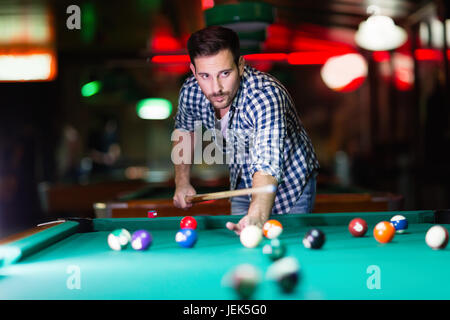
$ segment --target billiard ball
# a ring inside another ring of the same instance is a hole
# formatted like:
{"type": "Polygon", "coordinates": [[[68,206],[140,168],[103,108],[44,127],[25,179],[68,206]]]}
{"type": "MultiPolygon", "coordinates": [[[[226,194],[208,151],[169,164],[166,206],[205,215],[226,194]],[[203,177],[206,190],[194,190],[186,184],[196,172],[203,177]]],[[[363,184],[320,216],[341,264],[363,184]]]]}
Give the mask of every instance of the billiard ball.
{"type": "Polygon", "coordinates": [[[397,233],[404,233],[405,231],[408,227],[408,222],[406,218],[404,216],[400,215],[394,215],[390,220],[391,223],[394,227],[397,233]]]}
{"type": "Polygon", "coordinates": [[[259,270],[254,266],[250,264],[241,264],[234,269],[231,274],[231,286],[240,299],[249,299],[252,297],[261,281],[261,276],[259,270]]]}
{"type": "Polygon", "coordinates": [[[187,248],[191,248],[196,244],[198,237],[197,232],[193,229],[180,229],[176,234],[175,241],[182,247],[187,248]]]}
{"type": "Polygon", "coordinates": [[[272,261],[277,260],[285,256],[286,252],[286,246],[277,238],[271,240],[269,244],[265,244],[263,247],[262,251],[264,255],[268,256],[272,261]]]}
{"type": "Polygon", "coordinates": [[[299,282],[300,276],[300,266],[297,260],[293,257],[285,257],[278,260],[271,265],[269,267],[266,274],[267,279],[276,281],[281,290],[286,293],[290,293],[294,291],[299,282]]]}
{"type": "Polygon", "coordinates": [[[263,225],[263,233],[266,238],[271,239],[277,238],[282,232],[283,230],[282,224],[278,221],[273,219],[269,220],[263,225]]]}
{"type": "Polygon", "coordinates": [[[152,243],[153,239],[151,233],[146,230],[138,230],[133,233],[131,243],[132,248],[136,250],[145,250],[149,248],[152,243]]]}
{"type": "Polygon", "coordinates": [[[196,219],[190,216],[185,216],[187,217],[182,218],[180,222],[180,228],[183,229],[187,229],[185,228],[192,229],[196,229],[197,227],[197,223],[196,219]]]}
{"type": "Polygon", "coordinates": [[[387,243],[391,241],[394,237],[395,233],[395,229],[393,225],[390,222],[386,221],[380,221],[375,227],[373,231],[373,234],[376,240],[381,243],[387,243]]]}
{"type": "Polygon", "coordinates": [[[443,249],[447,246],[449,238],[449,235],[447,229],[439,225],[435,225],[428,230],[426,234],[425,240],[427,245],[431,248],[435,250],[439,249],[443,249]]]}
{"type": "Polygon", "coordinates": [[[131,236],[128,230],[121,228],[122,229],[117,229],[112,231],[108,236],[107,241],[110,248],[116,251],[119,251],[125,249],[130,241],[131,241],[131,236]]]}
{"type": "Polygon", "coordinates": [[[306,233],[303,239],[303,245],[307,248],[316,249],[320,249],[323,245],[325,242],[325,235],[320,229],[314,228],[313,228],[306,233]]]}
{"type": "Polygon", "coordinates": [[[365,220],[360,218],[356,218],[352,220],[351,220],[348,227],[350,233],[355,237],[360,237],[364,236],[368,229],[368,226],[365,220]]]}
{"type": "Polygon", "coordinates": [[[255,225],[248,225],[241,231],[240,236],[240,240],[243,246],[247,247],[248,248],[253,248],[259,245],[262,240],[262,232],[261,228],[260,228],[255,225]]]}

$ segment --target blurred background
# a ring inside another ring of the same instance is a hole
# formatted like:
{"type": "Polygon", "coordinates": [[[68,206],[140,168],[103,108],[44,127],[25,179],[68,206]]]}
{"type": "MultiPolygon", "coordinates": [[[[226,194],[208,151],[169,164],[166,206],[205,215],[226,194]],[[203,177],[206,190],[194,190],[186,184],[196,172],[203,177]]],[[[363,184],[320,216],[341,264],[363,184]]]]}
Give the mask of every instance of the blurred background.
{"type": "MultiPolygon", "coordinates": [[[[186,44],[191,33],[208,25],[225,25],[238,31],[247,63],[278,78],[290,91],[302,121],[311,138],[321,165],[318,183],[318,193],[389,193],[400,196],[403,210],[450,208],[450,170],[449,159],[450,139],[449,54],[450,34],[449,5],[444,1],[382,0],[292,0],[238,1],[214,0],[132,0],[128,1],[0,0],[0,236],[5,236],[49,219],[62,216],[93,216],[93,202],[148,197],[171,198],[173,194],[173,167],[170,156],[171,140],[179,90],[185,78],[190,75],[186,44]]],[[[192,168],[193,183],[198,192],[229,189],[227,166],[200,164],[192,168]]]]}

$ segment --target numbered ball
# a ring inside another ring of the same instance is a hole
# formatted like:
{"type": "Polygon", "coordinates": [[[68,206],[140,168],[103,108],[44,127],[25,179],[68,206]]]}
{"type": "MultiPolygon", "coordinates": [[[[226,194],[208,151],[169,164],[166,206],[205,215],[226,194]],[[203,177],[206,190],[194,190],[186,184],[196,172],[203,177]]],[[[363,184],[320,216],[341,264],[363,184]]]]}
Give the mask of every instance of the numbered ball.
{"type": "Polygon", "coordinates": [[[139,251],[148,249],[152,243],[152,235],[146,230],[138,230],[133,233],[131,243],[132,248],[139,251]]]}
{"type": "Polygon", "coordinates": [[[355,237],[361,237],[365,235],[368,229],[368,226],[365,220],[360,218],[356,218],[350,221],[348,228],[350,233],[355,237]]]}
{"type": "Polygon", "coordinates": [[[187,248],[192,248],[196,243],[198,238],[197,233],[194,229],[182,229],[176,233],[175,241],[182,247],[187,248]]]}
{"type": "Polygon", "coordinates": [[[125,249],[130,241],[131,241],[131,236],[128,230],[121,228],[122,229],[117,229],[112,231],[108,236],[107,241],[110,248],[116,251],[119,251],[125,249]]]}
{"type": "Polygon", "coordinates": [[[242,230],[240,236],[240,240],[243,246],[247,247],[248,248],[253,248],[259,245],[262,240],[262,230],[258,227],[254,225],[249,225],[242,230]]]}
{"type": "Polygon", "coordinates": [[[284,257],[286,253],[286,246],[278,239],[276,238],[271,240],[269,244],[264,245],[262,250],[264,255],[268,256],[270,259],[274,261],[284,257]]]}
{"type": "Polygon", "coordinates": [[[447,229],[441,226],[437,225],[432,227],[427,231],[425,239],[427,245],[434,250],[443,249],[447,246],[449,238],[449,235],[447,229]]]}
{"type": "Polygon", "coordinates": [[[185,216],[187,217],[182,218],[180,222],[180,228],[183,229],[196,229],[197,227],[197,223],[196,219],[190,216],[185,216]]]}
{"type": "Polygon", "coordinates": [[[269,220],[263,225],[263,235],[269,239],[273,239],[279,237],[283,230],[282,224],[278,221],[273,219],[269,220]]]}
{"type": "Polygon", "coordinates": [[[299,282],[300,278],[300,266],[297,260],[293,257],[285,257],[273,263],[268,269],[266,274],[266,278],[270,280],[275,280],[278,284],[281,290],[286,293],[291,293],[295,289],[299,282]]]}
{"type": "Polygon", "coordinates": [[[240,299],[249,299],[253,295],[257,288],[261,280],[260,274],[257,268],[252,265],[248,264],[239,265],[232,273],[231,285],[240,299]]]}
{"type": "Polygon", "coordinates": [[[320,230],[316,228],[313,228],[306,233],[303,239],[303,244],[305,248],[312,249],[320,249],[323,245],[325,242],[325,234],[320,230]]]}
{"type": "Polygon", "coordinates": [[[378,223],[375,227],[373,231],[373,234],[376,240],[381,243],[387,243],[391,241],[394,237],[395,233],[395,228],[390,222],[384,221],[378,223]]]}
{"type": "Polygon", "coordinates": [[[390,219],[391,224],[393,225],[397,233],[403,233],[407,230],[408,226],[408,222],[406,218],[404,216],[400,215],[396,215],[390,219]]]}

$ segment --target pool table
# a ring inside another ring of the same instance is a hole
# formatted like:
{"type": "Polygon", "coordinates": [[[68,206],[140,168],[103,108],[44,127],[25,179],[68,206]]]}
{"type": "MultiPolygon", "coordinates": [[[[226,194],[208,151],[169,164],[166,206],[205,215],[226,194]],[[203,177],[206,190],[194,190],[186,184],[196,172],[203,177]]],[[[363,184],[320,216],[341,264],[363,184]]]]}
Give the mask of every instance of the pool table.
{"type": "Polygon", "coordinates": [[[257,248],[246,248],[239,242],[239,237],[225,228],[226,221],[238,221],[239,216],[197,216],[199,239],[193,248],[182,248],[174,241],[181,217],[139,218],[107,218],[66,220],[43,227],[36,233],[11,241],[11,237],[0,244],[0,299],[92,299],[211,300],[231,300],[239,298],[232,289],[223,285],[222,279],[231,270],[240,264],[250,263],[261,271],[262,280],[252,298],[265,300],[334,299],[450,299],[450,274],[447,270],[450,263],[450,249],[433,250],[425,244],[425,233],[433,224],[447,222],[449,211],[424,210],[420,211],[340,213],[320,214],[295,214],[272,217],[279,220],[285,228],[279,238],[287,245],[287,256],[296,258],[300,265],[300,280],[294,292],[283,293],[276,282],[266,279],[265,274],[272,261],[262,253],[262,246],[270,240],[264,239],[257,248]],[[154,239],[151,247],[146,251],[136,251],[129,247],[122,251],[112,251],[107,244],[107,235],[116,228],[125,228],[132,232],[138,229],[148,229],[152,234],[154,239]],[[396,234],[391,243],[381,244],[374,239],[372,231],[377,222],[390,219],[395,214],[403,214],[409,220],[409,227],[404,234],[396,234]],[[302,243],[303,235],[312,227],[320,228],[327,236],[323,248],[315,250],[305,248],[302,243]],[[368,222],[369,230],[363,238],[352,237],[348,230],[348,222],[355,217],[362,217],[368,222]]]}

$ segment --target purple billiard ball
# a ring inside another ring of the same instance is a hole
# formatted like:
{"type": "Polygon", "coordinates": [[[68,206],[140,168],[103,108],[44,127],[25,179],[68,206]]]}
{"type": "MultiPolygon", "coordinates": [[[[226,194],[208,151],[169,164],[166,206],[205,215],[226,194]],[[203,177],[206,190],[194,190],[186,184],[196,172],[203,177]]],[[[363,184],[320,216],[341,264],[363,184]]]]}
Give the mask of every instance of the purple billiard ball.
{"type": "Polygon", "coordinates": [[[146,230],[138,230],[133,233],[131,243],[133,249],[138,250],[145,250],[149,248],[152,242],[152,237],[150,233],[146,230]]]}

